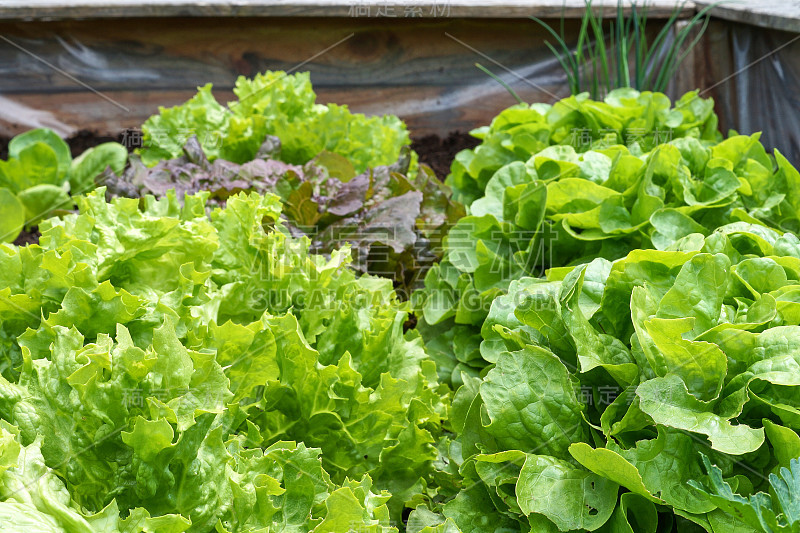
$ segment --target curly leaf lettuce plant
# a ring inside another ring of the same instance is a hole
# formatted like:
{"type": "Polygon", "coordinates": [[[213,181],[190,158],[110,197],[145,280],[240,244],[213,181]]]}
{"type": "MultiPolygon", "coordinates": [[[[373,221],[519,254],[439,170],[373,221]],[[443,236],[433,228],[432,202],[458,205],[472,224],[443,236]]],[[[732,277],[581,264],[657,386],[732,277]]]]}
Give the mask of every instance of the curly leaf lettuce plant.
{"type": "Polygon", "coordinates": [[[454,480],[450,493],[420,503],[413,521],[450,527],[452,531],[690,531],[692,523],[706,532],[794,531],[797,523],[796,457],[800,454],[800,240],[794,235],[740,220],[723,226],[706,236],[693,231],[663,250],[635,250],[613,263],[601,258],[582,266],[552,270],[546,278],[522,278],[512,283],[508,294],[495,299],[483,330],[481,351],[492,364],[478,378],[465,374],[453,401],[451,423],[457,436],[441,448],[440,476],[454,480]],[[767,504],[770,483],[779,503],[767,504]],[[782,479],[765,475],[779,471],[782,479]]]}
{"type": "Polygon", "coordinates": [[[9,157],[7,161],[0,160],[0,242],[10,242],[16,239],[23,227],[36,225],[39,221],[56,214],[64,214],[75,206],[70,195],[80,195],[95,188],[94,179],[108,167],[120,173],[127,162],[127,150],[117,143],[109,142],[90,149],[74,160],[66,143],[54,131],[47,129],[35,129],[14,137],[9,144],[9,157]]]}
{"type": "Polygon", "coordinates": [[[345,247],[327,258],[309,253],[309,239],[289,237],[279,221],[280,201],[276,196],[240,193],[227,199],[226,207],[206,214],[206,193],[186,197],[182,206],[171,192],[162,199],[116,199],[108,204],[101,189],[78,201],[80,213],[42,222],[40,245],[0,247],[0,511],[5,529],[22,530],[34,523],[43,531],[165,532],[395,531],[405,502],[435,491],[436,444],[447,414],[448,390],[439,385],[418,333],[402,331],[406,316],[387,279],[359,277],[348,267],[349,253],[345,247]]]}
{"type": "Polygon", "coordinates": [[[163,161],[147,169],[134,154],[126,172],[120,176],[106,176],[104,180],[111,195],[135,197],[151,194],[160,199],[174,190],[178,198],[205,190],[210,193],[206,208],[223,206],[227,198],[240,191],[278,194],[283,204],[282,219],[292,234],[309,236],[313,253],[330,254],[344,245],[350,245],[354,257],[351,266],[358,270],[392,279],[399,294],[406,300],[413,287],[420,286],[426,272],[439,258],[435,252],[441,249],[441,239],[450,227],[464,215],[463,205],[451,200],[449,189],[441,183],[427,166],[421,164],[414,178],[409,173],[410,155],[405,147],[398,161],[391,165],[375,167],[357,175],[351,163],[338,154],[323,152],[302,167],[280,161],[281,143],[277,137],[268,136],[255,159],[241,165],[221,159],[210,161],[196,137],[192,136],[183,148],[183,157],[163,161]]]}
{"type": "Polygon", "coordinates": [[[304,164],[325,150],[346,157],[360,174],[370,167],[393,164],[398,158],[401,148],[411,143],[405,125],[395,116],[368,117],[350,112],[346,106],[317,104],[308,73],[287,74],[281,71],[269,71],[252,79],[239,77],[233,90],[238,99],[222,107],[211,94],[211,83],[199,88],[198,94],[184,104],[170,108],[160,108],[159,114],[151,117],[143,124],[144,146],[139,152],[145,165],[152,166],[162,160],[180,157],[186,139],[193,134],[198,137],[209,160],[220,158],[240,164],[253,160],[267,135],[277,136],[282,144],[281,159],[287,163],[304,164]]]}

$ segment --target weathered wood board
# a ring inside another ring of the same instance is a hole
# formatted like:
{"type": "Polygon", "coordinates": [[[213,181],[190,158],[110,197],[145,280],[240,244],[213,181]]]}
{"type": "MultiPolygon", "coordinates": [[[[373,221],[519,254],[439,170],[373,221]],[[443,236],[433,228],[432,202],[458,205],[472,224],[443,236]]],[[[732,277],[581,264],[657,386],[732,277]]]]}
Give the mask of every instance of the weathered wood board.
{"type": "Polygon", "coordinates": [[[702,47],[698,48],[697,77],[703,96],[714,98],[717,113],[720,119],[720,129],[724,132],[733,129],[743,134],[762,132],[761,140],[766,146],[780,150],[794,165],[800,166],[800,33],[773,30],[767,31],[755,26],[724,21],[713,21],[709,28],[702,47]]]}
{"type": "MultiPolygon", "coordinates": [[[[0,35],[11,42],[0,40],[0,97],[48,113],[68,127],[96,129],[105,132],[139,125],[160,106],[177,105],[192,95],[198,85],[213,82],[219,102],[232,100],[231,90],[238,75],[252,76],[266,70],[309,70],[320,101],[349,104],[353,110],[372,114],[397,113],[419,134],[446,133],[451,129],[468,129],[487,122],[500,110],[515,103],[508,93],[473,65],[479,61],[504,78],[527,101],[551,101],[566,94],[563,75],[533,21],[510,20],[353,18],[349,19],[205,18],[188,19],[160,18],[19,23],[0,23],[0,35]],[[91,91],[102,93],[109,101],[91,91]]],[[[0,113],[5,134],[33,126],[25,121],[28,112],[18,113],[16,121],[0,113]]],[[[566,32],[577,32],[577,21],[567,23],[566,32]]]]}
{"type": "MultiPolygon", "coordinates": [[[[585,9],[585,0],[207,0],[200,2],[193,0],[4,0],[0,5],[0,20],[39,20],[97,18],[190,17],[326,17],[373,16],[439,18],[444,16],[458,18],[526,18],[532,14],[540,18],[557,17],[580,18],[585,9]]],[[[669,17],[677,7],[685,17],[693,14],[695,7],[692,1],[660,0],[647,0],[650,17],[669,17]]],[[[605,16],[614,16],[618,0],[595,0],[593,4],[597,10],[602,10],[605,16]]],[[[623,0],[625,9],[630,10],[631,0],[623,0]]],[[[640,6],[645,2],[637,1],[636,5],[640,6]]]]}
{"type": "Polygon", "coordinates": [[[763,28],[800,33],[800,0],[755,0],[719,3],[718,0],[695,0],[698,10],[711,5],[710,12],[714,17],[730,21],[745,23],[763,28]]]}
{"type": "MultiPolygon", "coordinates": [[[[197,86],[211,81],[218,101],[229,102],[236,77],[273,69],[310,71],[320,101],[347,104],[355,111],[371,114],[394,113],[405,119],[414,135],[466,130],[488,123],[496,113],[515,102],[509,94],[474,66],[478,61],[503,78],[526,101],[551,102],[568,94],[564,74],[544,42],[547,34],[527,16],[538,15],[558,27],[562,13],[569,19],[564,28],[569,39],[575,37],[585,0],[504,0],[475,2],[470,0],[223,0],[79,0],[6,0],[0,3],[0,135],[11,135],[32,127],[49,126],[65,135],[82,128],[109,135],[140,124],[162,106],[177,105],[193,95],[197,86]]],[[[672,96],[694,88],[708,88],[740,68],[743,55],[734,63],[732,52],[747,32],[730,33],[735,24],[715,21],[715,28],[688,58],[672,82],[672,96]]],[[[742,127],[748,107],[740,90],[744,79],[757,84],[756,68],[749,78],[728,82],[706,93],[715,97],[724,127],[742,127]]],[[[779,47],[795,36],[754,30],[749,42],[768,43],[752,48],[768,54],[770,42],[779,47]]],[[[766,0],[758,3],[772,19],[784,12],[790,22],[796,0],[766,0]],[[773,9],[779,2],[784,11],[773,9]]],[[[775,58],[793,66],[799,56],[796,42],[758,68],[780,69],[775,58]]],[[[799,71],[790,67],[769,89],[773,91],[791,91],[799,71]]],[[[669,16],[676,5],[674,0],[660,0],[650,5],[651,20],[669,16]]],[[[795,98],[781,96],[783,118],[799,123],[795,98]]],[[[594,1],[610,15],[616,0],[594,1]]],[[[695,3],[683,4],[683,18],[695,12],[695,3]]],[[[714,14],[739,17],[716,7],[714,14]]]]}
{"type": "MultiPolygon", "coordinates": [[[[9,135],[44,124],[64,134],[83,128],[106,134],[138,126],[161,106],[177,105],[193,95],[198,85],[213,82],[217,99],[225,103],[233,98],[231,91],[238,75],[252,76],[265,70],[310,71],[319,102],[347,104],[355,111],[370,114],[394,113],[406,120],[414,135],[446,134],[454,130],[466,131],[489,122],[500,111],[516,102],[499,84],[474,67],[478,61],[503,79],[527,102],[552,102],[568,94],[563,71],[545,43],[546,32],[531,19],[430,17],[426,18],[365,16],[338,18],[267,17],[131,18],[18,22],[0,22],[0,134],[9,135]]],[[[692,68],[679,72],[675,94],[694,87],[692,68]]],[[[575,40],[580,21],[572,18],[564,24],[568,40],[575,40]]],[[[560,19],[547,19],[554,28],[560,26],[560,19]]],[[[652,19],[655,30],[662,23],[652,19]]]]}

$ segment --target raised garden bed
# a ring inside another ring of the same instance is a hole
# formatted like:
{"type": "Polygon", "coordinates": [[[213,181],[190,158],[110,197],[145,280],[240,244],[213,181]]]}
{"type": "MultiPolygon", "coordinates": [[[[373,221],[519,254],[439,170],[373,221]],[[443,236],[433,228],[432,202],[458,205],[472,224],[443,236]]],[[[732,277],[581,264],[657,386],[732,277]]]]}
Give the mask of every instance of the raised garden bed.
{"type": "Polygon", "coordinates": [[[447,3],[396,4],[426,17],[391,17],[387,5],[299,2],[85,1],[72,7],[49,1],[0,5],[0,41],[15,51],[0,63],[16,75],[0,79],[4,139],[0,139],[0,527],[4,530],[58,533],[315,533],[796,532],[800,526],[800,206],[796,51],[795,16],[765,1],[749,11],[717,5],[697,48],[684,46],[701,31],[703,2],[653,6],[649,27],[630,4],[592,14],[582,2],[447,3]],[[564,39],[565,55],[548,59],[541,37],[548,23],[556,46],[564,39]],[[333,43],[303,63],[302,56],[331,38],[333,43]],[[640,43],[664,39],[651,55],[640,43]]]}

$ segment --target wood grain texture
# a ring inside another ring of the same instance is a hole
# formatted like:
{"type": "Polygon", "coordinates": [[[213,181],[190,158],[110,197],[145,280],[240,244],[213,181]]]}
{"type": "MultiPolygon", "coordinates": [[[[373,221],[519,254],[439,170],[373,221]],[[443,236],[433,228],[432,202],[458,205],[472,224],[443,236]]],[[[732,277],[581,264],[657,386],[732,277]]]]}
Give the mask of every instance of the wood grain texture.
{"type": "MultiPolygon", "coordinates": [[[[585,9],[585,0],[208,0],[200,2],[196,0],[80,0],[72,2],[64,0],[4,0],[0,5],[0,20],[49,20],[60,19],[154,17],[341,17],[364,16],[368,17],[475,18],[523,18],[533,15],[541,18],[563,16],[579,19],[585,9]]],[[[668,18],[677,7],[684,17],[694,13],[694,3],[674,0],[648,0],[650,17],[668,18]]],[[[609,16],[614,16],[617,0],[595,0],[594,5],[609,16]]],[[[630,6],[630,0],[625,0],[625,5],[630,6]]]]}
{"type": "MultiPolygon", "coordinates": [[[[512,69],[540,62],[546,69],[557,63],[543,43],[545,37],[534,21],[495,20],[490,22],[453,19],[423,20],[354,19],[347,24],[327,19],[158,19],[152,20],[127,19],[114,21],[67,21],[55,23],[0,24],[0,33],[24,51],[0,40],[0,73],[14,76],[0,76],[0,92],[82,90],[75,81],[51,68],[42,59],[98,90],[126,90],[135,87],[166,90],[198,86],[210,81],[216,86],[231,88],[238,75],[252,76],[265,70],[311,70],[315,86],[361,86],[448,85],[466,77],[485,78],[474,66],[475,61],[490,63],[482,54],[512,69]],[[336,43],[341,43],[322,55],[318,54],[336,43]]],[[[577,21],[566,26],[568,34],[577,31],[577,21]]]]}
{"type": "Polygon", "coordinates": [[[714,98],[721,131],[735,130],[743,134],[762,132],[761,141],[771,150],[776,148],[796,166],[800,168],[800,40],[794,32],[767,31],[751,25],[721,21],[713,21],[699,49],[701,56],[698,62],[699,84],[702,96],[714,98]]]}
{"type": "MultiPolygon", "coordinates": [[[[474,66],[479,61],[510,85],[525,101],[551,103],[569,94],[563,71],[544,42],[545,31],[533,21],[515,19],[417,18],[240,18],[220,17],[45,21],[0,23],[0,64],[0,124],[0,133],[8,135],[46,124],[55,124],[60,133],[84,128],[111,135],[125,128],[139,126],[161,106],[178,105],[193,95],[200,84],[213,83],[215,96],[222,104],[233,100],[232,88],[239,75],[251,77],[266,70],[309,71],[320,103],[334,102],[349,105],[352,111],[374,115],[392,113],[405,120],[414,135],[445,135],[455,130],[466,131],[489,123],[496,114],[516,101],[498,84],[474,66]]],[[[676,77],[671,87],[673,96],[695,86],[693,68],[687,65],[676,77]]],[[[568,20],[564,26],[568,41],[576,40],[580,20],[568,20]]],[[[559,19],[549,19],[549,23],[558,28],[559,19]]],[[[652,30],[659,30],[659,21],[652,21],[652,30]]]]}
{"type": "MultiPolygon", "coordinates": [[[[710,11],[713,16],[720,19],[744,23],[760,27],[796,33],[800,33],[800,0],[748,0],[744,1],[724,3],[714,6],[710,11]]],[[[700,9],[715,4],[716,0],[695,0],[696,5],[700,9]]]]}
{"type": "MultiPolygon", "coordinates": [[[[177,105],[193,95],[197,86],[212,81],[217,99],[224,103],[234,99],[231,90],[238,76],[274,70],[309,70],[320,102],[347,103],[354,111],[372,114],[394,113],[404,118],[415,132],[445,134],[454,129],[470,129],[486,123],[499,111],[515,102],[505,90],[475,67],[477,61],[491,68],[528,101],[552,102],[567,94],[563,73],[543,41],[543,36],[534,22],[505,19],[479,21],[472,19],[351,19],[347,25],[332,19],[123,19],[112,21],[67,21],[0,24],[0,33],[21,49],[0,40],[0,95],[17,104],[52,114],[52,119],[77,128],[90,128],[105,133],[140,124],[161,106],[177,105]],[[341,44],[318,56],[319,52],[349,36],[341,44]],[[116,103],[105,100],[86,87],[101,93],[116,103]]],[[[16,120],[0,114],[3,131],[26,130],[26,113],[19,113],[16,120]]],[[[565,25],[570,36],[578,30],[577,20],[565,25]]]]}
{"type": "MultiPolygon", "coordinates": [[[[352,111],[375,115],[390,113],[401,117],[415,136],[434,134],[443,136],[452,131],[467,131],[490,122],[498,112],[516,103],[503,88],[488,85],[484,90],[458,92],[439,87],[423,88],[399,88],[376,90],[371,88],[353,89],[317,89],[318,103],[347,104],[352,111]],[[459,108],[452,105],[456,101],[464,103],[459,108]]],[[[193,95],[193,90],[182,91],[120,91],[112,94],[116,101],[130,109],[126,112],[95,98],[88,98],[85,93],[61,93],[56,95],[28,94],[14,95],[13,100],[16,104],[37,110],[37,115],[11,116],[0,114],[0,135],[10,136],[34,127],[53,127],[64,137],[83,128],[103,134],[114,134],[128,128],[137,128],[151,115],[157,112],[159,106],[171,106],[180,104],[193,95]],[[42,121],[40,115],[47,116],[48,120],[42,121]]],[[[542,101],[549,97],[520,88],[519,94],[529,97],[530,101],[542,101]]],[[[233,93],[218,90],[215,94],[220,101],[227,101],[233,93]]]]}

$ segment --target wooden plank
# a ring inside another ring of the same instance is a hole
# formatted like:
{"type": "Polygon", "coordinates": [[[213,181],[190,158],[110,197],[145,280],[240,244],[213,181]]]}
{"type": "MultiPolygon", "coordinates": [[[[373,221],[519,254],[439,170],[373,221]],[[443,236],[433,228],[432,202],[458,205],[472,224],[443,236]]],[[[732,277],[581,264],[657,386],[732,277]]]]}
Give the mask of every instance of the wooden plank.
{"type": "MultiPolygon", "coordinates": [[[[530,16],[580,18],[585,10],[585,0],[208,0],[200,2],[196,0],[81,0],[74,2],[63,0],[5,0],[0,5],[0,20],[41,20],[103,18],[158,17],[343,17],[440,18],[447,17],[470,18],[525,18],[530,16]]],[[[694,3],[676,0],[648,0],[649,16],[653,18],[667,18],[678,8],[686,18],[694,13],[694,3]]],[[[618,0],[596,0],[592,3],[607,16],[614,16],[618,0]]],[[[626,8],[630,8],[631,0],[624,0],[626,8]]]]}
{"type": "MultiPolygon", "coordinates": [[[[493,117],[502,110],[516,103],[508,93],[493,81],[484,86],[461,89],[454,87],[406,87],[381,89],[369,88],[317,89],[318,103],[347,104],[352,111],[370,115],[395,114],[404,120],[414,136],[433,134],[444,136],[453,131],[467,131],[490,122],[493,117]]],[[[32,116],[27,113],[9,121],[0,111],[0,135],[11,136],[31,128],[44,125],[50,127],[57,122],[56,130],[65,137],[83,128],[105,135],[113,135],[125,129],[139,127],[151,115],[157,112],[160,105],[169,106],[180,104],[193,95],[194,91],[111,92],[113,99],[128,108],[127,112],[95,98],[87,98],[87,93],[18,94],[6,98],[17,105],[37,110],[36,122],[27,122],[32,116]],[[41,116],[47,116],[47,121],[43,122],[41,116]]],[[[548,94],[524,86],[515,88],[528,101],[553,101],[548,94]]],[[[219,101],[232,100],[232,93],[225,91],[214,92],[219,101]]],[[[551,92],[562,92],[561,96],[566,96],[562,87],[550,87],[551,92]]]]}
{"type": "MultiPolygon", "coordinates": [[[[348,104],[353,111],[374,115],[390,113],[402,117],[415,135],[446,134],[453,130],[469,130],[488,123],[499,111],[515,103],[502,87],[475,67],[476,61],[486,65],[529,102],[552,102],[568,93],[562,68],[544,44],[546,33],[534,22],[515,19],[409,19],[365,18],[352,19],[242,18],[178,18],[12,22],[0,23],[0,58],[0,99],[0,132],[7,135],[52,123],[61,134],[84,128],[113,135],[126,128],[139,126],[161,106],[179,105],[194,94],[197,86],[212,82],[217,100],[223,104],[234,99],[231,91],[239,75],[251,77],[266,70],[308,70],[320,103],[348,104]]],[[[564,27],[568,41],[575,41],[581,21],[569,19],[564,27]]],[[[693,86],[690,78],[679,77],[682,85],[693,86]]],[[[659,23],[654,20],[651,30],[659,30],[659,23]]],[[[556,28],[560,21],[548,19],[556,28]]]]}
{"type": "MultiPolygon", "coordinates": [[[[700,89],[704,78],[704,71],[700,70],[702,62],[703,47],[702,42],[690,48],[690,44],[694,42],[702,29],[700,25],[694,25],[689,31],[688,37],[684,43],[681,52],[685,57],[670,80],[666,92],[672,95],[682,95],[687,92],[700,89]]],[[[675,32],[683,31],[690,23],[687,19],[676,23],[675,32]]]]}
{"type": "MultiPolygon", "coordinates": [[[[711,8],[710,13],[715,17],[725,20],[744,23],[760,27],[796,33],[800,33],[800,0],[748,0],[736,2],[725,2],[711,8]]],[[[713,0],[695,0],[698,9],[718,3],[713,0]]]]}
{"type": "Polygon", "coordinates": [[[800,88],[800,40],[795,32],[767,31],[752,25],[716,20],[710,25],[702,46],[700,87],[702,96],[714,98],[716,111],[720,120],[720,130],[724,132],[733,129],[743,134],[762,132],[761,141],[770,150],[777,148],[794,166],[800,166],[800,107],[797,100],[800,88]]]}
{"type": "MultiPolygon", "coordinates": [[[[556,60],[544,45],[545,34],[534,21],[457,19],[419,20],[355,19],[346,25],[331,19],[155,19],[144,22],[137,18],[112,21],[76,21],[0,24],[0,34],[11,41],[0,43],[0,93],[86,91],[75,79],[98,91],[190,89],[209,82],[222,89],[231,89],[238,75],[253,76],[266,70],[310,70],[315,87],[377,86],[382,87],[464,84],[465,80],[486,80],[486,76],[475,68],[475,62],[485,63],[497,72],[507,73],[492,60],[523,76],[551,77],[559,73],[556,60]],[[71,76],[52,69],[53,64],[71,76]]],[[[570,21],[565,27],[569,40],[577,34],[579,21],[570,21]]]]}
{"type": "MultiPolygon", "coordinates": [[[[563,71],[543,42],[544,36],[533,21],[456,19],[419,20],[355,19],[347,26],[337,19],[206,19],[135,19],[8,23],[0,23],[0,34],[25,50],[0,40],[0,94],[19,111],[0,113],[0,123],[7,134],[38,126],[44,120],[62,124],[56,129],[85,128],[113,134],[126,127],[138,126],[160,106],[178,105],[193,95],[197,86],[213,81],[215,95],[222,104],[234,99],[231,90],[238,75],[252,76],[266,70],[309,70],[319,101],[349,104],[354,111],[376,114],[393,113],[406,119],[415,132],[445,134],[454,129],[468,130],[487,123],[500,110],[514,103],[505,90],[475,67],[476,61],[486,64],[529,101],[551,102],[566,94],[563,71]],[[319,52],[352,34],[350,38],[320,56],[319,52]]],[[[580,21],[569,21],[565,27],[570,40],[576,35],[580,21]]]]}

